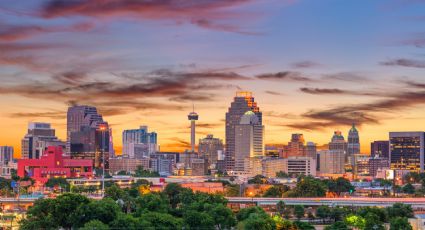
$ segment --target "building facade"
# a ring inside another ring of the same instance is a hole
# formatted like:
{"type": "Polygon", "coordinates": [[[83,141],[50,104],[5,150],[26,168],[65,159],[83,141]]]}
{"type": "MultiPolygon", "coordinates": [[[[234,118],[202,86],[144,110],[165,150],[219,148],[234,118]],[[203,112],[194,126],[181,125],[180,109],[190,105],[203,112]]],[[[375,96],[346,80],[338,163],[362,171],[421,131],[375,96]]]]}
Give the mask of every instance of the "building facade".
{"type": "Polygon", "coordinates": [[[68,178],[87,177],[91,177],[93,174],[93,170],[92,166],[93,164],[91,160],[80,160],[72,159],[68,156],[63,156],[63,148],[59,146],[48,146],[43,155],[38,159],[18,159],[18,169],[17,173],[19,177],[29,176],[37,181],[44,183],[48,181],[49,178],[58,177],[68,178]]]}
{"type": "Polygon", "coordinates": [[[116,174],[121,171],[124,171],[128,173],[133,174],[139,166],[141,166],[145,169],[149,170],[150,168],[150,160],[149,158],[137,159],[132,159],[124,157],[117,157],[113,158],[109,158],[109,173],[112,174],[116,174]]]}
{"type": "Polygon", "coordinates": [[[352,128],[349,130],[348,135],[347,154],[346,159],[346,163],[349,165],[354,166],[355,162],[354,157],[356,154],[360,154],[360,150],[359,133],[353,122],[352,128]]]}
{"type": "Polygon", "coordinates": [[[303,134],[302,134],[296,133],[298,134],[292,134],[291,136],[291,140],[292,141],[288,142],[288,145],[284,147],[284,151],[285,157],[305,157],[307,154],[305,144],[305,142],[303,134]]]}
{"type": "Polygon", "coordinates": [[[281,171],[284,172],[288,169],[287,165],[288,161],[288,159],[281,158],[277,158],[271,157],[273,158],[266,158],[261,161],[262,167],[262,175],[266,177],[273,178],[275,178],[277,173],[281,171]]]}
{"type": "Polygon", "coordinates": [[[371,143],[371,154],[370,152],[371,157],[376,157],[385,158],[389,159],[389,141],[375,141],[371,143]]]}
{"type": "Polygon", "coordinates": [[[342,151],[338,150],[321,150],[320,152],[319,150],[320,156],[320,173],[329,174],[341,174],[345,173],[345,168],[344,170],[345,162],[345,156],[342,151]]]}
{"type": "Polygon", "coordinates": [[[218,159],[219,161],[219,153],[221,153],[222,152],[224,148],[222,140],[218,138],[214,138],[212,134],[208,134],[205,138],[199,140],[198,150],[199,156],[207,160],[210,165],[214,165],[215,166],[217,162],[218,159]]]}
{"type": "Polygon", "coordinates": [[[104,121],[102,115],[100,115],[95,107],[82,105],[68,107],[67,118],[67,152],[71,157],[73,159],[87,159],[92,160],[95,168],[100,168],[104,167],[108,171],[109,165],[109,157],[114,155],[112,136],[112,131],[106,121],[104,121]]]}
{"type": "Polygon", "coordinates": [[[316,176],[316,160],[312,158],[308,157],[290,157],[286,159],[287,163],[283,165],[286,166],[286,170],[283,171],[287,173],[290,175],[294,175],[292,174],[299,175],[307,175],[316,176]]]}
{"type": "Polygon", "coordinates": [[[21,159],[39,159],[42,155],[45,150],[48,146],[60,146],[65,147],[65,143],[57,138],[55,135],[55,130],[51,128],[51,123],[33,122],[29,123],[27,133],[21,141],[21,159]]]}
{"type": "Polygon", "coordinates": [[[13,159],[14,150],[12,146],[0,146],[0,166],[2,165],[6,165],[10,162],[14,160],[13,159]]]}
{"type": "Polygon", "coordinates": [[[226,170],[230,171],[234,170],[235,164],[235,126],[240,124],[241,117],[248,111],[251,111],[257,115],[259,121],[259,125],[262,125],[262,114],[254,99],[251,92],[237,92],[233,102],[229,108],[225,118],[226,122],[225,137],[225,144],[226,148],[225,157],[226,170]]]}
{"type": "Polygon", "coordinates": [[[390,156],[390,168],[397,170],[409,170],[412,172],[424,172],[424,165],[425,143],[424,145],[425,132],[389,132],[390,156]]]}
{"type": "Polygon", "coordinates": [[[157,132],[148,132],[148,126],[140,126],[139,129],[128,130],[124,130],[122,134],[123,151],[123,155],[132,158],[137,158],[139,159],[144,157],[148,157],[152,154],[158,151],[157,136],[157,132]]]}
{"type": "Polygon", "coordinates": [[[377,175],[378,170],[384,170],[389,169],[389,159],[387,158],[381,158],[376,156],[374,157],[369,158],[369,173],[374,179],[377,175]]]}
{"type": "Polygon", "coordinates": [[[263,145],[264,126],[260,123],[259,119],[255,113],[251,111],[247,111],[241,118],[240,124],[235,125],[235,162],[234,171],[245,171],[244,167],[246,158],[251,158],[262,157],[263,155],[264,143],[263,145]]]}

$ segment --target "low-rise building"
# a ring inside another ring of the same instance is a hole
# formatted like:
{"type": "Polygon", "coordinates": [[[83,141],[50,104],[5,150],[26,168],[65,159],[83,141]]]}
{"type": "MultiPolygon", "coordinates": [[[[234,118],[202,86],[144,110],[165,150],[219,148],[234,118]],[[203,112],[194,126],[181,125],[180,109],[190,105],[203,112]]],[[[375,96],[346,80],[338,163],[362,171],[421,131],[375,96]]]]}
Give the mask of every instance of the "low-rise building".
{"type": "Polygon", "coordinates": [[[18,159],[18,169],[17,173],[19,177],[29,176],[35,180],[45,184],[49,178],[54,177],[72,178],[81,177],[93,177],[93,161],[88,159],[72,159],[68,156],[63,156],[63,148],[60,146],[49,146],[40,158],[41,159],[18,159]]]}
{"type": "Polygon", "coordinates": [[[316,176],[316,160],[312,158],[308,157],[290,157],[284,160],[288,161],[287,162],[285,166],[286,166],[286,168],[285,172],[289,174],[293,174],[302,175],[300,174],[316,176]]]}
{"type": "Polygon", "coordinates": [[[145,169],[150,169],[149,166],[150,161],[149,158],[131,159],[132,158],[122,157],[118,157],[114,158],[110,158],[109,161],[109,170],[111,174],[115,174],[121,171],[124,171],[128,173],[134,173],[138,166],[142,166],[145,169]]]}

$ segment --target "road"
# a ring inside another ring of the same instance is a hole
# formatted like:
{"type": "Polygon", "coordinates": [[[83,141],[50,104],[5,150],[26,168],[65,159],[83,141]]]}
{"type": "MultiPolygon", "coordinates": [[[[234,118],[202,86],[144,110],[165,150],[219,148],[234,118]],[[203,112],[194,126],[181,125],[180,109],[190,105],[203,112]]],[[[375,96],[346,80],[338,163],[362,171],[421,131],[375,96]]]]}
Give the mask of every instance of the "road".
{"type": "Polygon", "coordinates": [[[259,205],[274,205],[281,201],[288,205],[295,205],[316,206],[320,205],[335,206],[375,206],[386,207],[391,206],[395,203],[399,203],[410,204],[415,209],[425,209],[425,198],[377,198],[359,197],[337,198],[260,198],[238,197],[227,197],[230,203],[250,203],[254,202],[259,205]]]}

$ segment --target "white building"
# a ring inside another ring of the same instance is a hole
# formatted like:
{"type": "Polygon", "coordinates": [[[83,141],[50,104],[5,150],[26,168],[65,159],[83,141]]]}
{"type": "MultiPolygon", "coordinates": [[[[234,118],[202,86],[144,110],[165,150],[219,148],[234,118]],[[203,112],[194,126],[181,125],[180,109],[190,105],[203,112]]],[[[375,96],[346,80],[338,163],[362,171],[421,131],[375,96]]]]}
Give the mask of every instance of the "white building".
{"type": "Polygon", "coordinates": [[[288,173],[289,174],[295,174],[300,175],[300,174],[316,176],[316,160],[310,157],[290,157],[286,159],[285,159],[287,163],[286,163],[284,172],[288,173]]]}
{"type": "Polygon", "coordinates": [[[256,114],[252,111],[248,111],[243,115],[239,124],[235,126],[235,171],[245,171],[245,164],[246,158],[254,158],[263,156],[263,151],[264,147],[263,142],[264,130],[264,126],[262,126],[256,114]]]}

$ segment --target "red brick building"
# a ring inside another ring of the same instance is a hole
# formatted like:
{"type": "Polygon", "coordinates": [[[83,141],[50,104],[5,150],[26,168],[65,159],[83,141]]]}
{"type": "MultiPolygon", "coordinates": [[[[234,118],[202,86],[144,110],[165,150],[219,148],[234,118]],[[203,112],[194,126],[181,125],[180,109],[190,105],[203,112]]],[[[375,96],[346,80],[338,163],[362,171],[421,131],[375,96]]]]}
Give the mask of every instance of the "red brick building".
{"type": "Polygon", "coordinates": [[[93,176],[93,164],[92,160],[84,159],[72,159],[68,156],[63,156],[62,147],[58,146],[49,146],[45,151],[43,155],[38,159],[18,159],[18,176],[22,177],[27,175],[37,181],[44,183],[51,177],[78,178],[81,177],[89,177],[93,176]]]}

